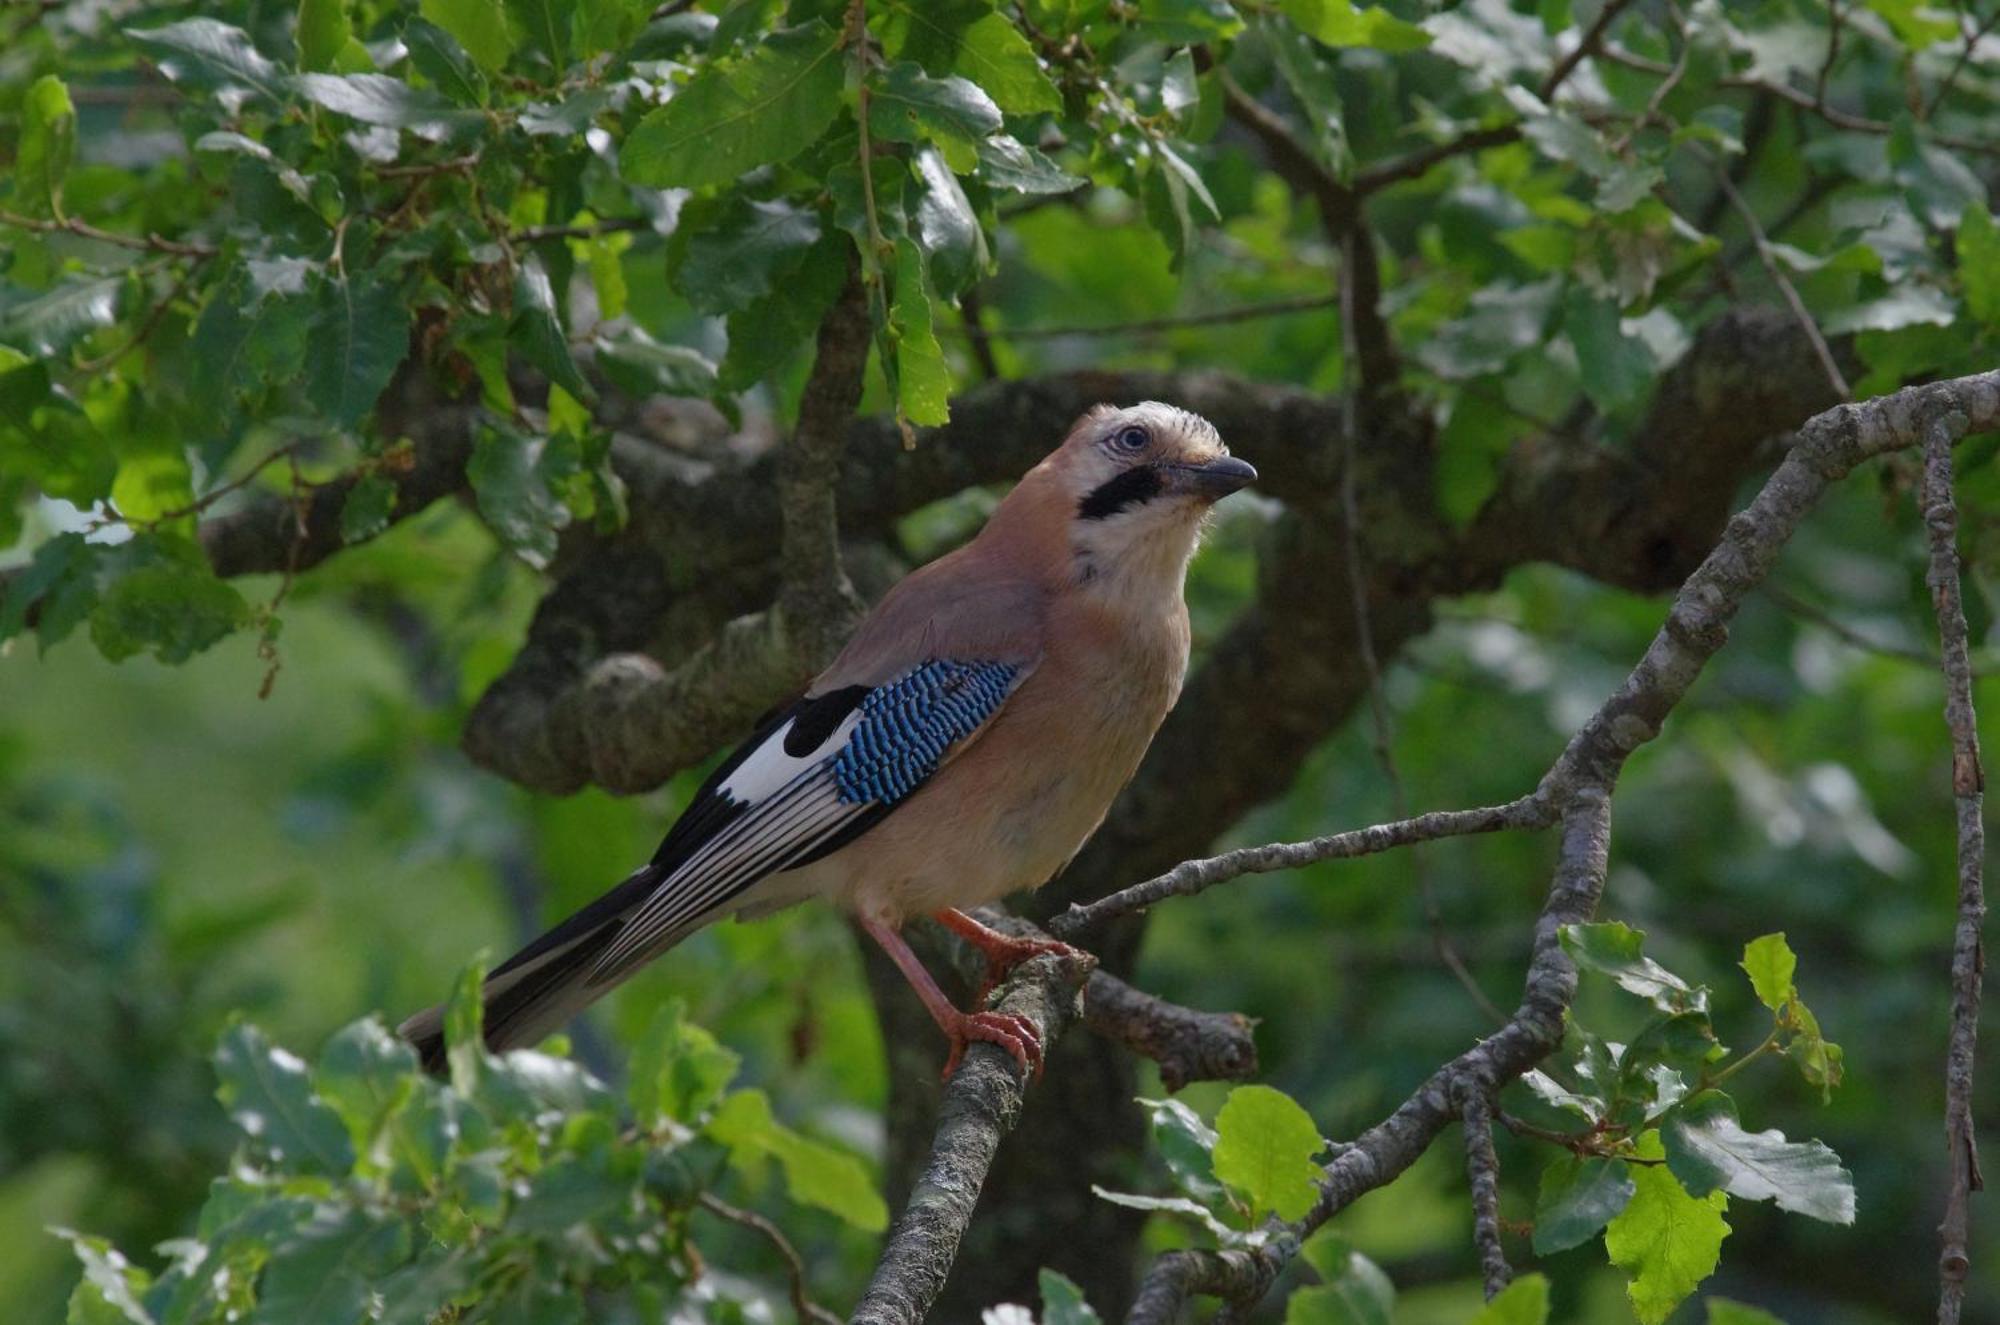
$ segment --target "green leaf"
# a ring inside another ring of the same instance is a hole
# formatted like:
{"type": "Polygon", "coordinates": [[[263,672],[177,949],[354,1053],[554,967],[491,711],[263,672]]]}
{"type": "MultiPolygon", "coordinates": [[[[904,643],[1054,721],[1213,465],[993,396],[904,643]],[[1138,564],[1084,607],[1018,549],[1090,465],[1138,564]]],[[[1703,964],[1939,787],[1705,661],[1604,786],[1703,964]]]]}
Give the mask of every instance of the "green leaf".
{"type": "Polygon", "coordinates": [[[311,73],[299,75],[293,84],[308,101],[363,123],[413,131],[423,137],[441,139],[461,129],[483,123],[483,118],[476,112],[453,108],[435,93],[390,76],[374,73],[337,74],[311,73]]]}
{"type": "Polygon", "coordinates": [[[1428,369],[1449,380],[1463,380],[1500,372],[1524,351],[1540,343],[1555,307],[1561,283],[1556,277],[1524,286],[1485,286],[1473,295],[1463,316],[1444,324],[1416,348],[1416,356],[1428,369]]]}
{"type": "Polygon", "coordinates": [[[1473,1319],[1470,1325],[1547,1325],[1550,1307],[1550,1286],[1545,1274],[1531,1273],[1515,1280],[1491,1299],[1473,1319]]]}
{"type": "Polygon", "coordinates": [[[887,1227],[889,1213],[866,1167],[854,1156],[807,1138],[776,1122],[768,1100],[762,1091],[750,1090],[735,1092],[724,1101],[705,1128],[708,1135],[736,1153],[766,1153],[777,1159],[785,1172],[789,1194],[794,1201],[826,1210],[867,1232],[879,1232],[887,1227]]]}
{"type": "Polygon", "coordinates": [[[46,293],[0,308],[0,344],[18,347],[39,358],[58,358],[84,337],[116,321],[126,283],[124,278],[115,276],[60,285],[46,293]]]}
{"type": "Polygon", "coordinates": [[[504,0],[506,10],[517,32],[525,36],[527,49],[541,52],[558,73],[567,67],[570,34],[573,18],[574,0],[504,0]]]}
{"type": "Polygon", "coordinates": [[[455,978],[445,1006],[442,1020],[450,1083],[459,1095],[469,1097],[476,1093],[487,1057],[483,1034],[485,959],[482,953],[461,969],[455,978]]]}
{"type": "Polygon", "coordinates": [[[1283,0],[1283,10],[1292,21],[1316,40],[1333,47],[1368,47],[1390,52],[1406,52],[1427,47],[1431,38],[1424,30],[1378,7],[1357,7],[1348,0],[1283,0]]]}
{"type": "Polygon", "coordinates": [[[1709,1296],[1703,1300],[1707,1309],[1707,1325],[1784,1325],[1780,1318],[1767,1311],[1723,1297],[1709,1296]]]}
{"type": "Polygon", "coordinates": [[[1636,1189],[1623,1160],[1559,1155],[1542,1171],[1532,1241],[1536,1255],[1549,1255],[1587,1242],[1627,1206],[1636,1189]]]}
{"type": "Polygon", "coordinates": [[[237,1022],[224,1032],[213,1057],[219,1081],[217,1095],[231,1118],[259,1149],[290,1170],[344,1176],[354,1165],[354,1153],[344,1122],[313,1090],[303,1061],[272,1042],[251,1023],[237,1022]]]}
{"type": "Polygon", "coordinates": [[[1610,976],[1619,986],[1651,1002],[1665,1012],[1705,1008],[1705,994],[1642,954],[1643,934],[1618,921],[1564,926],[1560,933],[1561,946],[1579,967],[1610,976]]]}
{"type": "Polygon", "coordinates": [[[1821,1087],[1823,1101],[1830,1100],[1832,1088],[1841,1084],[1844,1076],[1844,1054],[1841,1046],[1823,1038],[1816,1016],[1795,996],[1786,1015],[1792,1026],[1792,1033],[1786,1051],[1809,1083],[1821,1087]]]}
{"type": "Polygon", "coordinates": [[[449,100],[461,106],[484,106],[489,98],[486,78],[467,50],[453,35],[434,23],[421,18],[411,18],[404,27],[403,39],[415,69],[449,100]]]}
{"type": "Polygon", "coordinates": [[[406,1106],[415,1094],[418,1060],[413,1048],[371,1017],[352,1023],[335,1034],[322,1050],[313,1073],[313,1090],[343,1121],[356,1154],[368,1155],[392,1118],[406,1106]]]}
{"type": "Polygon", "coordinates": [[[487,75],[495,74],[503,67],[513,48],[513,39],[502,0],[421,0],[419,7],[421,16],[451,35],[487,75]]]}
{"type": "Polygon", "coordinates": [[[1039,1271],[1038,1281],[1043,1308],[1039,1325],[1100,1325],[1101,1318],[1085,1299],[1081,1289],[1072,1281],[1054,1270],[1043,1268],[1039,1271]]]}
{"type": "Polygon", "coordinates": [[[66,87],[56,75],[45,74],[29,86],[20,106],[20,129],[12,175],[16,207],[31,215],[42,215],[60,208],[62,187],[74,153],[77,116],[66,87]]]}
{"type": "Polygon", "coordinates": [[[1744,1200],[1774,1200],[1781,1209],[1842,1225],[1853,1223],[1856,1203],[1853,1179],[1832,1150],[1819,1141],[1791,1142],[1775,1129],[1752,1134],[1741,1126],[1733,1099],[1720,1091],[1704,1091],[1689,1098],[1669,1113],[1661,1128],[1668,1166],[1691,1195],[1702,1196],[1720,1188],[1744,1200]]]}
{"type": "Polygon", "coordinates": [[[667,105],[648,113],[624,142],[620,158],[623,173],[632,182],[653,187],[698,187],[729,183],[756,166],[788,160],[818,139],[839,112],[843,71],[839,31],[824,22],[813,22],[776,33],[734,64],[706,68],[681,89],[667,105]]]}
{"type": "Polygon", "coordinates": [[[336,60],[353,37],[344,0],[300,0],[295,36],[299,67],[310,72],[333,69],[336,60]]]}
{"type": "MultiPolygon", "coordinates": [[[[718,369],[713,361],[690,347],[659,343],[634,325],[617,338],[598,340],[597,366],[614,386],[634,396],[660,394],[706,398],[716,394],[718,369]]],[[[785,295],[773,295],[773,300],[783,301],[785,295]]]]}
{"type": "Polygon", "coordinates": [[[1374,1262],[1330,1230],[1322,1230],[1307,1241],[1302,1250],[1307,1262],[1320,1274],[1322,1286],[1297,1290],[1288,1301],[1284,1325],[1390,1325],[1395,1312],[1395,1289],[1392,1281],[1374,1262]]]}
{"type": "Polygon", "coordinates": [[[514,318],[509,331],[509,343],[537,368],[580,400],[592,400],[595,394],[577,369],[558,315],[557,299],[547,270],[538,256],[528,253],[517,263],[514,286],[514,318]]]}
{"type": "Polygon", "coordinates": [[[962,77],[931,78],[915,63],[903,62],[892,66],[870,86],[869,131],[884,141],[911,143],[929,141],[937,146],[955,173],[970,173],[978,166],[980,141],[1002,128],[1002,115],[996,104],[979,86],[962,77]]]}
{"type": "MultiPolygon", "coordinates": [[[[1606,1228],[1605,1243],[1609,1259],[1628,1275],[1628,1296],[1642,1325],[1661,1325],[1683,1299],[1714,1271],[1719,1261],[1721,1244],[1731,1231],[1724,1217],[1728,1199],[1720,1190],[1699,1198],[1690,1196],[1667,1165],[1632,1165],[1633,1198],[1606,1228]]],[[[1636,1149],[1640,1158],[1666,1158],[1658,1133],[1649,1131],[1640,1136],[1636,1149]]]]}
{"type": "Polygon", "coordinates": [[[388,527],[398,491],[393,480],[380,473],[369,473],[358,479],[348,492],[342,504],[341,517],[342,542],[346,544],[358,543],[374,537],[388,527]]]}
{"type": "Polygon", "coordinates": [[[1287,1220],[1302,1216],[1318,1198],[1319,1167],[1313,1159],[1325,1146],[1310,1116],[1285,1094],[1270,1087],[1256,1084],[1234,1087],[1215,1119],[1217,1138],[1213,1151],[1215,1176],[1249,1198],[1255,1212],[1273,1211],[1287,1220]]]}
{"type": "Polygon", "coordinates": [[[645,0],[580,0],[575,13],[576,57],[585,59],[602,51],[622,51],[628,46],[655,6],[645,0]]]}
{"type": "Polygon", "coordinates": [[[1919,325],[1951,326],[1956,320],[1956,306],[1950,296],[1930,286],[1905,281],[1883,297],[1840,309],[1820,319],[1821,328],[1828,336],[1867,331],[1891,331],[1919,325]]]}
{"type": "Polygon", "coordinates": [[[977,84],[1005,113],[1026,114],[1061,111],[1061,94],[1046,72],[1032,45],[1013,23],[999,13],[987,13],[963,32],[955,64],[955,72],[977,84]]]}
{"type": "Polygon", "coordinates": [[[1789,947],[1784,934],[1780,932],[1757,938],[1746,944],[1740,965],[1749,977],[1758,998],[1769,1010],[1780,1011],[1797,996],[1794,979],[1797,964],[1795,955],[1789,947]]]}
{"type": "Polygon", "coordinates": [[[328,275],[317,292],[311,347],[306,359],[306,397],[324,417],[344,428],[352,428],[370,411],[408,352],[411,312],[397,285],[377,272],[343,276],[328,275]]]}
{"type": "Polygon", "coordinates": [[[559,495],[569,478],[579,472],[580,454],[576,440],[564,434],[553,437],[532,436],[502,425],[483,430],[476,440],[467,472],[482,519],[507,547],[536,569],[546,568],[556,554],[558,532],[571,522],[572,513],[559,495]]]}
{"type": "Polygon", "coordinates": [[[997,134],[980,141],[978,147],[979,179],[990,187],[1031,195],[1067,193],[1082,187],[1088,182],[1063,170],[1046,155],[1004,134],[997,134]]]}
{"type": "Polygon", "coordinates": [[[190,540],[175,533],[145,533],[101,556],[97,601],[91,612],[91,638],[108,660],[119,661],[143,651],[168,664],[183,662],[249,622],[249,606],[238,591],[214,575],[205,556],[190,540]]]}
{"type": "Polygon", "coordinates": [[[931,304],[926,285],[922,255],[914,242],[906,238],[897,241],[894,298],[888,314],[895,348],[899,414],[918,425],[935,426],[947,422],[949,414],[950,373],[933,330],[931,304]]]}
{"type": "Polygon", "coordinates": [[[125,36],[162,53],[154,57],[162,73],[174,82],[193,82],[206,86],[241,87],[256,91],[273,100],[284,102],[284,76],[280,68],[264,56],[244,30],[209,18],[190,18],[158,28],[145,30],[125,29],[125,36]]]}
{"type": "Polygon", "coordinates": [[[936,149],[926,147],[917,153],[915,164],[919,184],[914,222],[917,240],[927,257],[934,287],[946,297],[956,295],[983,273],[991,262],[983,230],[959,181],[936,149]]]}
{"type": "Polygon", "coordinates": [[[628,1093],[635,1116],[643,1126],[657,1126],[666,1119],[693,1126],[720,1099],[737,1072],[741,1061],[738,1055],[720,1044],[706,1029],[685,1020],[683,1001],[674,999],[660,1009],[646,1034],[636,1043],[631,1054],[628,1093]]]}
{"type": "Polygon", "coordinates": [[[1546,1103],[1558,1108],[1565,1109],[1593,1122],[1602,1120],[1605,1110],[1604,1101],[1598,1097],[1569,1091],[1553,1078],[1537,1069],[1532,1069],[1522,1075],[1521,1082],[1546,1103]]]}
{"type": "Polygon", "coordinates": [[[154,1319],[141,1300],[151,1283],[147,1272],[133,1265],[104,1238],[86,1236],[58,1226],[49,1231],[69,1242],[84,1272],[69,1300],[67,1319],[70,1325],[154,1325],[154,1319]]]}
{"type": "Polygon", "coordinates": [[[773,370],[813,334],[845,283],[852,248],[843,234],[826,234],[785,281],[785,286],[740,313],[730,315],[728,323],[729,348],[716,386],[733,391],[748,389],[773,370]]]}
{"type": "Polygon", "coordinates": [[[1564,330],[1576,353],[1581,384],[1586,394],[1606,413],[1614,412],[1648,396],[1655,375],[1656,363],[1644,341],[1624,332],[1617,303],[1574,286],[1565,301],[1564,330]]]}
{"type": "Polygon", "coordinates": [[[733,194],[723,205],[703,208],[691,205],[684,211],[669,252],[668,277],[695,308],[711,314],[738,312],[782,287],[785,277],[794,271],[822,234],[818,214],[781,200],[751,202],[733,194]]]}
{"type": "Polygon", "coordinates": [[[41,603],[37,632],[42,650],[63,639],[86,617],[97,602],[97,563],[103,551],[101,545],[88,543],[80,533],[62,533],[37,546],[32,561],[0,590],[0,643],[23,631],[29,606],[41,603]]]}
{"type": "Polygon", "coordinates": [[[1271,50],[1277,70],[1297,103],[1300,114],[1309,126],[1321,161],[1343,180],[1352,170],[1352,154],[1346,137],[1344,113],[1332,68],[1303,33],[1295,26],[1268,19],[1260,21],[1259,28],[1271,50]]]}
{"type": "Polygon", "coordinates": [[[1918,134],[1913,117],[1907,111],[1897,114],[1888,142],[1887,155],[1895,181],[1902,187],[1913,208],[1936,229],[1954,226],[1969,206],[1985,204],[1986,191],[1977,174],[1953,153],[1918,134]]]}
{"type": "Polygon", "coordinates": [[[2000,329],[2000,227],[1982,204],[1969,204],[1961,215],[1956,240],[1958,268],[1967,307],[1972,316],[1990,329],[2000,329]]]}
{"type": "Polygon", "coordinates": [[[259,1284],[258,1303],[249,1325],[337,1325],[369,1319],[376,1281],[409,1258],[412,1246],[411,1225],[401,1216],[354,1206],[329,1204],[319,1206],[304,1226],[275,1243],[259,1284]]]}
{"type": "Polygon", "coordinates": [[[1199,240],[1199,219],[1217,220],[1220,213],[1206,185],[1193,165],[1162,140],[1151,143],[1152,168],[1145,178],[1144,199],[1149,222],[1167,240],[1175,268],[1199,240]],[[1197,206],[1202,214],[1202,218],[1196,216],[1197,206]]]}
{"type": "Polygon", "coordinates": [[[1217,1204],[1223,1194],[1223,1188],[1214,1175],[1212,1154],[1218,1135],[1186,1104],[1174,1099],[1151,1100],[1141,1098],[1137,1101],[1151,1116],[1154,1141],[1175,1180],[1189,1196],[1205,1204],[1217,1204]]]}
{"type": "Polygon", "coordinates": [[[1224,1246],[1239,1245],[1245,1241],[1245,1235],[1224,1223],[1208,1206],[1187,1197],[1177,1196],[1162,1197],[1115,1191],[1093,1184],[1091,1192],[1099,1198],[1119,1206],[1155,1213],[1175,1215],[1191,1220],[1224,1246]]]}

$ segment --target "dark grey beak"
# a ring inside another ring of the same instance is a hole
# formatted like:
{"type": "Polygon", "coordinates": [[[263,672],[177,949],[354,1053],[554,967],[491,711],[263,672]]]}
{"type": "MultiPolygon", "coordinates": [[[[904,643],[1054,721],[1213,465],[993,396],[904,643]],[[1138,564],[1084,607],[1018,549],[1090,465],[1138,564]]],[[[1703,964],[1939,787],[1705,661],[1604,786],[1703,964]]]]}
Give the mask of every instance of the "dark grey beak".
{"type": "Polygon", "coordinates": [[[1246,461],[1232,456],[1224,456],[1200,465],[1178,467],[1185,483],[1192,490],[1213,500],[1217,500],[1255,482],[1258,477],[1256,469],[1246,461]]]}

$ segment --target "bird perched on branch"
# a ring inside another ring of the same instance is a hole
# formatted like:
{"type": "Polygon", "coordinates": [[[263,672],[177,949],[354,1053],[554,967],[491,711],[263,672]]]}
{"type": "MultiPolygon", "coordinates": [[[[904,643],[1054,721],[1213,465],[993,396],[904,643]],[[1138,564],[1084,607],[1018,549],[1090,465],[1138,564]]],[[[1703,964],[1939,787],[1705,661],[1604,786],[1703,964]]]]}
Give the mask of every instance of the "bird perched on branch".
{"type": "MultiPolygon", "coordinates": [[[[535,1043],[694,931],[726,916],[752,917],[820,896],[849,911],[898,965],[950,1042],[947,1077],[970,1042],[993,1042],[1038,1071],[1042,1047],[1026,1018],[955,1007],[898,933],[906,920],[928,914],[984,951],[991,983],[1031,955],[1071,950],[1050,940],[1018,940],[975,921],[965,911],[1055,876],[1098,827],[1180,693],[1190,645],[1182,581],[1209,507],[1257,477],[1197,414],[1149,401],[1129,408],[1096,407],[1079,420],[1061,446],[1020,480],[975,539],[906,577],[883,598],[832,664],[713,773],[647,865],[494,969],[484,986],[486,1042],[495,1049],[535,1043]]],[[[440,1009],[412,1016],[400,1029],[435,1067],[443,1061],[440,1009]]]]}

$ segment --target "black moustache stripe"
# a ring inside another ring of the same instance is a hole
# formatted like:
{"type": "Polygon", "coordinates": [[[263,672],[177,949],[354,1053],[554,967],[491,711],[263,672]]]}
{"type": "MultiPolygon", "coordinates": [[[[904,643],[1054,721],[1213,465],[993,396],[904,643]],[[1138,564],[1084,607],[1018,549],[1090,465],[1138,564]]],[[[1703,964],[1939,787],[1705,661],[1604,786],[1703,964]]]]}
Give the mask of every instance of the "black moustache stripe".
{"type": "Polygon", "coordinates": [[[1160,495],[1165,484],[1154,466],[1142,466],[1127,470],[1098,486],[1081,501],[1078,512],[1080,519],[1093,520],[1106,518],[1129,507],[1139,505],[1160,495]]]}

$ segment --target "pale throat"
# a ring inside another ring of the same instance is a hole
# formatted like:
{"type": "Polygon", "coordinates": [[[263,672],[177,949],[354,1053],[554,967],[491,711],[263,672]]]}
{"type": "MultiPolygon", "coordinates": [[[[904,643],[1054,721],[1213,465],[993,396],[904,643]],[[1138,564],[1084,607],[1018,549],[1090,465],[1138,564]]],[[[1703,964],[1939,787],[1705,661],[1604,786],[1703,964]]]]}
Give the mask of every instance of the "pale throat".
{"type": "Polygon", "coordinates": [[[1206,521],[1199,511],[1185,515],[1164,513],[1103,522],[1101,526],[1081,528],[1072,536],[1072,584],[1078,591],[1110,600],[1128,600],[1136,606],[1152,606],[1164,599],[1180,599],[1188,566],[1198,546],[1206,521]]]}

